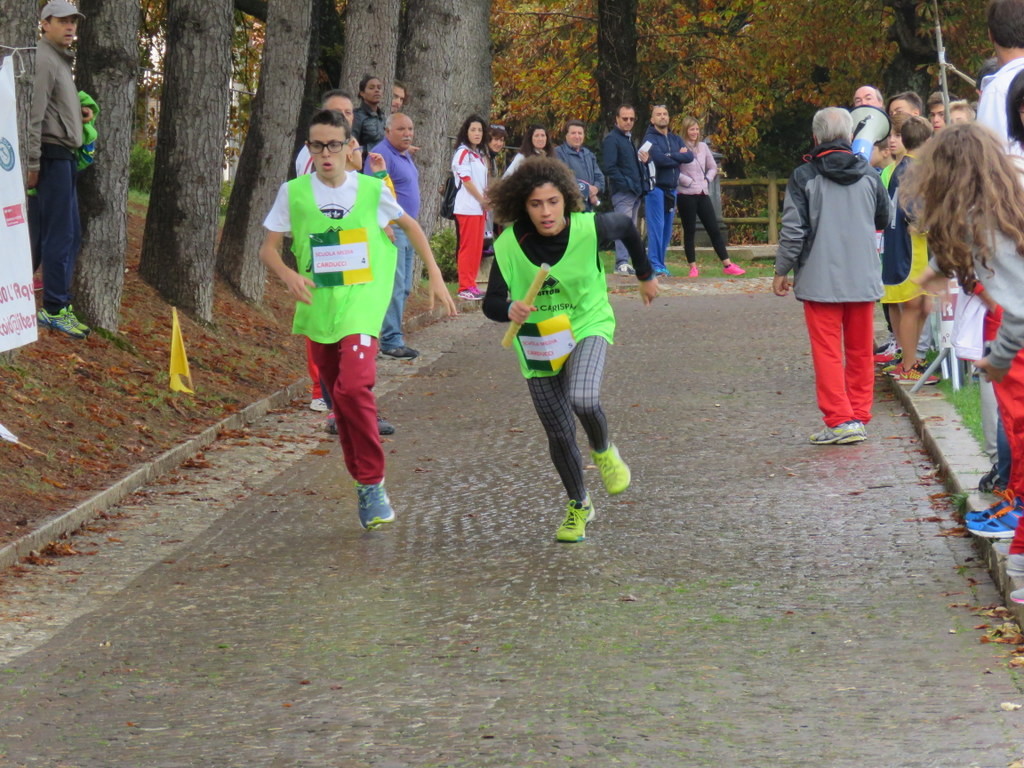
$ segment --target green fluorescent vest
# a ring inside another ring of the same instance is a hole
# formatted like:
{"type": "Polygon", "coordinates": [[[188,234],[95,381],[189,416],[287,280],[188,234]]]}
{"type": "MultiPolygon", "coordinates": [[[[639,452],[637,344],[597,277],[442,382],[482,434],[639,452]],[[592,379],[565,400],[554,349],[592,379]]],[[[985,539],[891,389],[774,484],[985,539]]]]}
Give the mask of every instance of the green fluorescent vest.
{"type": "Polygon", "coordinates": [[[347,286],[311,287],[312,305],[296,302],[292,333],[306,336],[315,342],[326,344],[336,343],[346,336],[360,334],[378,337],[391,298],[396,270],[397,251],[378,224],[377,215],[382,185],[379,179],[357,174],[358,186],[356,202],[349,214],[340,220],[327,217],[318,210],[313,194],[312,175],[307,174],[288,182],[289,211],[293,238],[292,250],[296,258],[299,273],[312,279],[312,258],[309,235],[332,231],[364,228],[367,233],[370,264],[373,274],[372,282],[347,286]]]}
{"type": "MultiPolygon", "coordinates": [[[[598,245],[594,213],[572,213],[568,246],[562,258],[552,267],[548,278],[534,302],[538,310],[529,316],[529,323],[537,323],[560,314],[568,314],[576,342],[590,336],[600,336],[613,343],[615,317],[609,300],[605,272],[597,257],[598,245]]],[[[494,243],[496,261],[514,300],[524,298],[539,268],[529,261],[516,240],[513,227],[508,226],[494,243]]],[[[528,365],[518,338],[515,344],[523,376],[527,378],[556,375],[549,371],[531,370],[528,365]]]]}

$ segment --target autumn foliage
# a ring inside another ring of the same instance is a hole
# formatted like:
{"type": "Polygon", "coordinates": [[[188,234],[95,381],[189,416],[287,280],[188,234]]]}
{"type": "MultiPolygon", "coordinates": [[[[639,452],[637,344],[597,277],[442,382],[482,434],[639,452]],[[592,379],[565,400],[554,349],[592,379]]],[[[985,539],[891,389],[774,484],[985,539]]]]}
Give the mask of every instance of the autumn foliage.
{"type": "MultiPolygon", "coordinates": [[[[905,0],[857,1],[844,3],[692,0],[640,0],[636,17],[638,76],[636,87],[638,112],[644,121],[650,105],[665,103],[673,117],[691,113],[701,121],[717,146],[732,160],[750,161],[760,154],[763,138],[787,123],[787,114],[795,110],[805,114],[824,105],[847,105],[857,85],[873,82],[889,93],[913,88],[924,95],[938,87],[932,3],[905,0]]],[[[573,0],[562,2],[495,0],[493,18],[495,101],[492,117],[508,124],[518,140],[517,129],[537,119],[559,133],[565,120],[579,117],[591,124],[592,142],[604,133],[596,81],[597,0],[573,0]]],[[[940,3],[947,60],[971,75],[991,50],[986,38],[983,6],[977,2],[940,3]]],[[[969,86],[952,76],[949,89],[955,95],[974,98],[969,86]]]]}

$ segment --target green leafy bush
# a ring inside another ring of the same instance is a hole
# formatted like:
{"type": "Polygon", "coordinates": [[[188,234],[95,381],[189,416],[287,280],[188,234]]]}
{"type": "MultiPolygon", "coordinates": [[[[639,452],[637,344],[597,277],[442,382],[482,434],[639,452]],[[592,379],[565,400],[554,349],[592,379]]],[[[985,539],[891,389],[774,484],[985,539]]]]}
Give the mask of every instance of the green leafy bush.
{"type": "Polygon", "coordinates": [[[430,243],[435,259],[446,282],[454,282],[458,280],[457,256],[457,246],[456,235],[454,226],[449,224],[437,230],[431,238],[430,243]]]}
{"type": "Polygon", "coordinates": [[[151,192],[154,171],[155,159],[154,151],[137,142],[132,148],[130,156],[129,179],[129,188],[141,192],[147,193],[151,192]]]}

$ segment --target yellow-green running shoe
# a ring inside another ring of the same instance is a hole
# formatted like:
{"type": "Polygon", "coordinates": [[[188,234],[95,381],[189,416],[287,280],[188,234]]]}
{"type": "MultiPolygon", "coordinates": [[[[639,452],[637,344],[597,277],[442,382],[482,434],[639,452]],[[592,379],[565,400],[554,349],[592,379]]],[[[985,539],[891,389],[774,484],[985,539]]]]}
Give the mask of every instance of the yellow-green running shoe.
{"type": "Polygon", "coordinates": [[[586,538],[585,534],[586,524],[594,518],[594,510],[589,496],[582,502],[571,500],[568,504],[565,519],[556,532],[557,541],[565,543],[576,543],[582,541],[586,538]]]}
{"type": "Polygon", "coordinates": [[[631,480],[631,473],[629,467],[621,458],[617,449],[614,444],[610,444],[607,450],[601,452],[591,451],[591,457],[599,469],[605,488],[610,495],[615,495],[623,492],[629,487],[631,480]]]}

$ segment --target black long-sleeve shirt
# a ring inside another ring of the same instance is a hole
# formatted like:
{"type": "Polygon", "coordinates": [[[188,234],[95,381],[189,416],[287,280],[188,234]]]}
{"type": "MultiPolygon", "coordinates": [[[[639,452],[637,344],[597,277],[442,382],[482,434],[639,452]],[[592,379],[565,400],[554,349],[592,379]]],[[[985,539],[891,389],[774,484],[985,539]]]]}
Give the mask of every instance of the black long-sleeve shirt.
{"type": "MultiPolygon", "coordinates": [[[[629,217],[624,214],[608,212],[595,214],[595,224],[598,241],[598,249],[614,240],[620,240],[627,249],[638,279],[642,281],[650,280],[654,276],[642,238],[629,217]]],[[[565,227],[558,235],[550,236],[539,235],[529,218],[514,223],[514,234],[527,259],[538,267],[545,263],[553,267],[563,257],[569,242],[571,220],[570,216],[565,227]]],[[[482,303],[482,310],[485,316],[494,321],[508,322],[508,310],[510,303],[508,285],[496,262],[491,269],[486,293],[482,303]]],[[[600,269],[600,255],[595,251],[595,269],[600,269]]]]}

